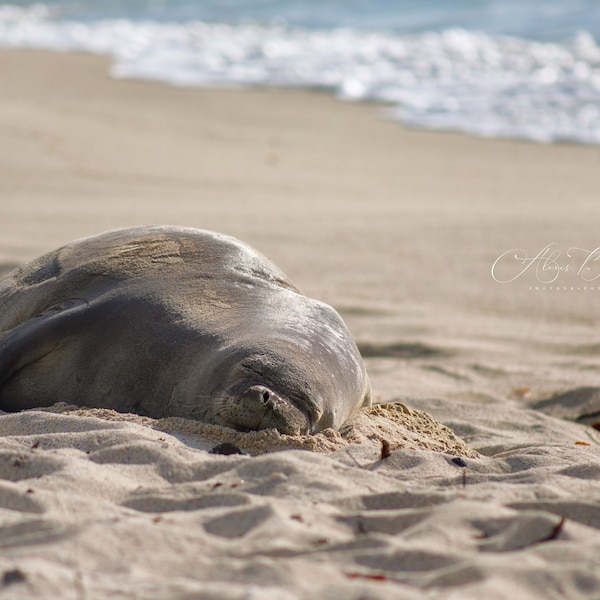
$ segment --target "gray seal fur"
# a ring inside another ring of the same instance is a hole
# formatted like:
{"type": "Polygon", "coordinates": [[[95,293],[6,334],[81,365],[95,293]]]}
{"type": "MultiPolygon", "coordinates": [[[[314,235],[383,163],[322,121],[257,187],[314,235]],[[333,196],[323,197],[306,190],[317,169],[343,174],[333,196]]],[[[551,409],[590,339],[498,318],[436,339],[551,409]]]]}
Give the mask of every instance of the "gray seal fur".
{"type": "Polygon", "coordinates": [[[349,332],[338,313],[328,305],[302,295],[278,268],[253,249],[230,236],[189,228],[159,226],[123,229],[76,241],[16,269],[0,280],[0,410],[14,411],[51,405],[59,402],[131,412],[158,418],[176,415],[246,431],[274,428],[286,434],[313,434],[329,427],[338,429],[357,408],[370,405],[370,387],[362,358],[349,332]]]}

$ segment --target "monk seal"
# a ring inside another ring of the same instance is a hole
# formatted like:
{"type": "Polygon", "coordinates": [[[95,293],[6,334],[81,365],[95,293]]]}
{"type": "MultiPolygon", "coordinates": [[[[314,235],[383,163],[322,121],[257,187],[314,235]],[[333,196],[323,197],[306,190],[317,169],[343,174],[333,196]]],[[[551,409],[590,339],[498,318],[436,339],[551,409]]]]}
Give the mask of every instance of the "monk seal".
{"type": "Polygon", "coordinates": [[[370,405],[370,385],[360,353],[339,314],[329,305],[302,295],[279,269],[251,247],[227,235],[191,228],[150,226],[116,230],[73,242],[12,271],[0,281],[0,410],[15,411],[63,402],[163,418],[169,416],[184,417],[246,431],[274,428],[285,434],[314,434],[326,428],[339,428],[357,408],[370,405]]]}

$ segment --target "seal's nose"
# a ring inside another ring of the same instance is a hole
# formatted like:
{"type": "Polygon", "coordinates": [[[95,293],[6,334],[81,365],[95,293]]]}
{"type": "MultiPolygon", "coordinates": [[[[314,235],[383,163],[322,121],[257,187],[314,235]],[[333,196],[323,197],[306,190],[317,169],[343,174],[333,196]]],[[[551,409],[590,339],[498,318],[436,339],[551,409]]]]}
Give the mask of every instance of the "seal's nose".
{"type": "Polygon", "coordinates": [[[270,400],[272,404],[271,396],[271,392],[268,389],[263,386],[253,386],[252,391],[253,389],[253,393],[258,393],[263,402],[264,402],[268,407],[270,400]]]}

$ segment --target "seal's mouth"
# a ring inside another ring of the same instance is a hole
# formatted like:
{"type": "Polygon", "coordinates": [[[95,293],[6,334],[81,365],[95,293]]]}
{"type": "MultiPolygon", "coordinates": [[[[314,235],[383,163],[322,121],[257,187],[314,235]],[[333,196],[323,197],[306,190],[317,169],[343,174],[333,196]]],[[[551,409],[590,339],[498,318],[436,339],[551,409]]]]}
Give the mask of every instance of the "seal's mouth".
{"type": "Polygon", "coordinates": [[[263,385],[251,385],[240,393],[226,398],[216,416],[219,424],[230,427],[241,432],[247,432],[273,428],[284,434],[291,435],[297,435],[308,434],[312,428],[312,420],[307,411],[303,410],[293,402],[282,397],[263,385]]]}

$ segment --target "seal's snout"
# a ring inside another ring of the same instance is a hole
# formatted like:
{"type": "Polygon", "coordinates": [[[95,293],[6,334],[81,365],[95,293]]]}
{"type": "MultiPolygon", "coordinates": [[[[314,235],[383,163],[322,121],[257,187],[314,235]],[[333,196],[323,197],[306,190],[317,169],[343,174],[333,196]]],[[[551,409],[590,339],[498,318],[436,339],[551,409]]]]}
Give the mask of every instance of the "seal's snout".
{"type": "Polygon", "coordinates": [[[295,435],[307,433],[309,429],[308,419],[305,413],[291,403],[263,385],[252,385],[240,394],[235,403],[236,409],[232,415],[234,423],[228,424],[239,431],[252,431],[273,428],[285,434],[295,435]]]}

